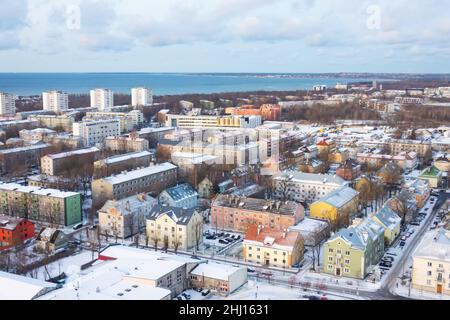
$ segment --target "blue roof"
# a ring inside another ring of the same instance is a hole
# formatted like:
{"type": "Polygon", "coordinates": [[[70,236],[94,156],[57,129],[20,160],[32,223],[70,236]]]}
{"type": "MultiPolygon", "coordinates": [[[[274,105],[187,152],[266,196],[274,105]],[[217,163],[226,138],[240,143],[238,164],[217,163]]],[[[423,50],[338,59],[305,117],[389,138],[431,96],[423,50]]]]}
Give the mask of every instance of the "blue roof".
{"type": "Polygon", "coordinates": [[[173,200],[178,201],[188,198],[197,196],[198,195],[196,191],[193,187],[186,183],[186,184],[179,185],[165,190],[167,193],[173,200]]]}

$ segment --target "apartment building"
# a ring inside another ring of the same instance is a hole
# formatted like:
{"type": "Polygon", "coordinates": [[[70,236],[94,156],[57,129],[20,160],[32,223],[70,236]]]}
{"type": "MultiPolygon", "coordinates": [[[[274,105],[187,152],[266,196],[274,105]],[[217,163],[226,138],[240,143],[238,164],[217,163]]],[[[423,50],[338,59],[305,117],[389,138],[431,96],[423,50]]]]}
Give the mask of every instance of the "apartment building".
{"type": "Polygon", "coordinates": [[[157,200],[146,194],[139,194],[119,200],[108,200],[102,208],[98,212],[99,226],[101,234],[124,239],[134,236],[144,230],[146,225],[146,219],[155,205],[157,205],[157,200]]]}
{"type": "Polygon", "coordinates": [[[113,175],[108,177],[95,180],[92,183],[92,193],[94,206],[103,205],[107,200],[118,199],[122,199],[140,193],[155,193],[159,194],[161,190],[174,185],[177,180],[177,167],[170,163],[164,163],[144,168],[122,173],[118,175],[113,175]]]}
{"type": "Polygon", "coordinates": [[[255,224],[263,226],[269,229],[281,230],[286,229],[297,224],[305,218],[304,209],[302,205],[290,201],[284,202],[258,199],[228,195],[219,195],[212,201],[211,208],[211,222],[213,226],[220,229],[232,231],[245,232],[250,225],[255,224]]]}
{"type": "Polygon", "coordinates": [[[287,174],[283,174],[279,175],[274,178],[275,186],[275,194],[278,198],[283,200],[287,199],[292,201],[303,202],[313,202],[318,200],[333,191],[347,185],[349,183],[337,176],[330,175],[314,174],[298,172],[290,172],[287,174]]]}
{"type": "Polygon", "coordinates": [[[85,146],[89,147],[104,143],[107,137],[116,137],[120,135],[120,121],[116,119],[109,120],[89,120],[73,124],[73,135],[78,136],[83,138],[85,146]]]}
{"type": "Polygon", "coordinates": [[[180,115],[166,114],[165,125],[168,127],[193,128],[256,128],[262,124],[262,118],[259,116],[194,116],[180,115]]]}
{"type": "Polygon", "coordinates": [[[19,133],[19,137],[28,143],[32,143],[38,141],[44,141],[45,138],[52,136],[57,135],[56,131],[50,129],[44,128],[36,128],[38,129],[28,130],[21,130],[19,133]]]}
{"type": "Polygon", "coordinates": [[[53,111],[51,112],[59,113],[67,111],[69,108],[69,101],[68,94],[60,91],[46,91],[48,92],[43,92],[42,96],[43,102],[43,110],[53,111]]]}
{"type": "Polygon", "coordinates": [[[84,147],[84,139],[81,137],[66,133],[59,133],[61,134],[52,135],[48,135],[44,138],[44,142],[52,145],[53,144],[61,144],[72,150],[78,149],[84,147]]]}
{"type": "Polygon", "coordinates": [[[46,175],[55,176],[63,175],[68,172],[73,170],[74,167],[82,170],[86,166],[93,166],[94,161],[96,161],[100,153],[99,149],[95,147],[55,154],[49,154],[41,158],[41,172],[46,175]]]}
{"type": "Polygon", "coordinates": [[[382,166],[387,163],[393,162],[399,166],[403,170],[412,170],[416,168],[419,163],[418,154],[415,152],[401,152],[396,155],[392,155],[372,153],[357,153],[357,159],[358,163],[366,165],[372,168],[376,168],[382,166]]]}
{"type": "Polygon", "coordinates": [[[39,187],[25,186],[13,183],[5,184],[0,184],[0,213],[11,216],[16,216],[29,219],[36,222],[58,226],[72,226],[82,221],[81,196],[79,193],[69,192],[64,192],[54,189],[44,189],[39,187]]]}
{"type": "Polygon", "coordinates": [[[300,233],[294,231],[280,230],[275,230],[256,225],[250,225],[246,232],[242,247],[243,249],[243,256],[246,262],[258,264],[267,267],[290,268],[303,260],[304,250],[304,240],[300,233]]]}
{"type": "Polygon", "coordinates": [[[145,139],[136,137],[135,135],[132,135],[128,137],[119,136],[113,137],[112,136],[108,137],[104,140],[104,145],[105,149],[108,149],[114,152],[124,152],[122,153],[136,152],[149,151],[149,141],[145,139]]]}
{"type": "Polygon", "coordinates": [[[391,155],[396,155],[402,152],[413,152],[417,153],[418,157],[422,159],[431,156],[432,151],[431,142],[424,142],[416,140],[393,140],[388,141],[388,147],[391,155]]]}
{"type": "Polygon", "coordinates": [[[75,121],[73,117],[73,116],[65,114],[63,115],[44,115],[40,114],[42,115],[33,115],[28,117],[28,120],[35,121],[37,122],[39,126],[44,127],[51,129],[58,129],[62,128],[63,130],[68,132],[72,131],[72,128],[75,121]]]}
{"type": "Polygon", "coordinates": [[[195,247],[197,247],[203,242],[203,217],[196,209],[186,209],[160,205],[153,208],[147,220],[146,230],[149,243],[156,247],[187,251],[195,247]]]}
{"type": "Polygon", "coordinates": [[[436,293],[442,295],[450,296],[450,231],[445,229],[441,229],[437,232],[433,231],[426,234],[421,242],[413,254],[412,285],[414,289],[432,293],[436,293]]]}
{"type": "Polygon", "coordinates": [[[165,136],[171,134],[175,131],[175,128],[169,127],[162,127],[158,128],[144,128],[139,131],[138,132],[138,136],[149,141],[149,147],[152,148],[156,148],[159,141],[165,139],[165,136]]]}
{"type": "Polygon", "coordinates": [[[38,166],[41,158],[49,152],[50,145],[46,144],[37,144],[37,145],[15,148],[10,149],[0,150],[0,171],[3,173],[9,173],[13,172],[17,169],[24,169],[29,168],[33,166],[38,166]]]}
{"type": "Polygon", "coordinates": [[[384,228],[369,218],[361,223],[350,227],[346,229],[341,229],[325,243],[323,250],[323,262],[324,272],[336,276],[360,279],[364,279],[374,268],[378,264],[384,253],[384,228]]]}
{"type": "Polygon", "coordinates": [[[144,117],[142,112],[138,110],[133,110],[129,112],[107,112],[103,111],[93,112],[87,112],[83,120],[98,120],[117,119],[120,121],[120,125],[121,133],[126,133],[131,131],[136,128],[139,128],[144,121],[144,117]]]}
{"type": "Polygon", "coordinates": [[[91,103],[90,106],[94,108],[96,108],[100,111],[103,111],[111,109],[114,105],[114,98],[113,93],[111,90],[107,89],[95,89],[90,91],[90,99],[91,103]]]}
{"type": "Polygon", "coordinates": [[[152,105],[153,103],[153,92],[151,88],[137,87],[139,88],[134,88],[131,90],[132,104],[133,107],[146,106],[152,105]]]}
{"type": "Polygon", "coordinates": [[[114,174],[118,174],[124,171],[128,171],[144,167],[149,167],[154,155],[147,151],[138,152],[130,153],[114,156],[94,162],[94,177],[104,177],[109,176],[114,174]]]}
{"type": "Polygon", "coordinates": [[[10,94],[6,93],[1,93],[0,91],[0,115],[2,116],[11,115],[15,115],[16,113],[15,99],[15,95],[10,94]]]}

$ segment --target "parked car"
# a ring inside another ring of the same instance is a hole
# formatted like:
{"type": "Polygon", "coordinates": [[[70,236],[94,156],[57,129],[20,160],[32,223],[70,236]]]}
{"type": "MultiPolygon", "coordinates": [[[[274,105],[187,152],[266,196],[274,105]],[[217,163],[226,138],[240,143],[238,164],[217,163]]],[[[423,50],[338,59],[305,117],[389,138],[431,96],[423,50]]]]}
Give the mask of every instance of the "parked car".
{"type": "Polygon", "coordinates": [[[256,270],[249,268],[247,268],[247,272],[250,273],[255,273],[256,271],[256,270]]]}
{"type": "Polygon", "coordinates": [[[81,223],[76,225],[73,227],[73,230],[78,230],[82,228],[83,226],[83,224],[81,223]]]}
{"type": "Polygon", "coordinates": [[[400,247],[404,247],[406,244],[407,243],[403,241],[401,242],[400,243],[400,247]]]}
{"type": "Polygon", "coordinates": [[[316,300],[317,301],[322,299],[316,296],[309,296],[308,299],[311,300],[316,300]]]}
{"type": "Polygon", "coordinates": [[[188,294],[184,293],[182,293],[182,296],[186,298],[186,300],[190,300],[191,298],[192,297],[188,294]]]}
{"type": "Polygon", "coordinates": [[[219,242],[220,244],[224,244],[225,245],[229,244],[228,241],[227,241],[224,239],[220,239],[219,242]]]}
{"type": "Polygon", "coordinates": [[[206,296],[205,297],[209,295],[211,291],[212,290],[206,289],[202,291],[202,296],[206,296]]]}

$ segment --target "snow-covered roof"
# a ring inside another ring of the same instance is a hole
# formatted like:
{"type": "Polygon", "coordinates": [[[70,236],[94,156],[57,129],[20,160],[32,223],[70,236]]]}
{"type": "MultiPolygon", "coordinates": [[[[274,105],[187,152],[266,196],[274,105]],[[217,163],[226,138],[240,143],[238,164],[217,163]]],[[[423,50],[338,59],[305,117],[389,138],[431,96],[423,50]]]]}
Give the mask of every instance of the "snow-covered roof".
{"type": "Polygon", "coordinates": [[[337,208],[341,208],[354,199],[358,196],[358,192],[355,190],[349,187],[343,187],[333,191],[322,198],[317,202],[324,202],[328,204],[337,208]]]}
{"type": "Polygon", "coordinates": [[[48,189],[39,187],[31,186],[23,186],[19,184],[13,183],[0,183],[0,190],[5,190],[32,194],[60,198],[67,198],[79,195],[78,193],[61,191],[56,189],[48,189]]]}
{"type": "Polygon", "coordinates": [[[235,273],[246,269],[244,268],[239,268],[224,264],[212,263],[206,264],[199,264],[196,268],[191,271],[191,274],[196,276],[219,280],[228,281],[230,277],[235,273]]]}
{"type": "Polygon", "coordinates": [[[141,169],[135,170],[117,175],[111,176],[103,179],[104,181],[113,185],[118,184],[152,175],[175,169],[178,167],[168,162],[162,164],[156,165],[141,169]]]}
{"type": "Polygon", "coordinates": [[[341,178],[337,176],[330,175],[324,174],[319,174],[305,173],[297,171],[293,171],[276,177],[276,180],[281,180],[287,177],[294,183],[311,183],[329,185],[346,186],[347,182],[341,178]]]}
{"type": "Polygon", "coordinates": [[[185,199],[198,196],[198,194],[193,187],[186,183],[184,184],[178,185],[174,187],[164,190],[163,193],[166,193],[169,197],[175,201],[179,201],[185,199]]]}
{"type": "Polygon", "coordinates": [[[445,229],[441,229],[438,231],[433,231],[426,233],[413,255],[414,258],[418,257],[450,262],[450,231],[445,229]]]}
{"type": "Polygon", "coordinates": [[[47,282],[13,274],[0,271],[0,288],[4,289],[0,291],[0,300],[31,300],[35,298],[46,291],[56,288],[55,284],[47,282]]]}
{"type": "Polygon", "coordinates": [[[15,148],[3,150],[0,150],[0,154],[6,154],[22,152],[34,150],[44,149],[50,146],[47,144],[38,144],[36,145],[29,146],[23,147],[15,148]]]}
{"type": "Polygon", "coordinates": [[[112,164],[125,161],[134,159],[148,156],[149,158],[152,154],[148,151],[141,151],[143,152],[138,152],[128,153],[120,155],[109,157],[103,160],[105,164],[112,164]]]}
{"type": "Polygon", "coordinates": [[[92,148],[87,148],[73,151],[60,153],[47,155],[47,157],[51,158],[52,159],[59,159],[74,156],[87,154],[99,152],[101,151],[99,149],[95,147],[90,147],[92,148]]]}

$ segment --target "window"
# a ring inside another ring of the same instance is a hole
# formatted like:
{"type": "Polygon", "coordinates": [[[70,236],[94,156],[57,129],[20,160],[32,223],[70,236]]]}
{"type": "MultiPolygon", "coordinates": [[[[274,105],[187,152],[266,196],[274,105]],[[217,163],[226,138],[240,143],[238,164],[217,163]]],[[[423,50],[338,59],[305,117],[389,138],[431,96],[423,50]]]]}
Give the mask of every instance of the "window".
{"type": "Polygon", "coordinates": [[[350,260],[349,259],[345,259],[345,264],[349,265],[350,264],[350,260]]]}
{"type": "Polygon", "coordinates": [[[329,248],[329,253],[333,253],[334,250],[331,248],[329,248]]]}
{"type": "Polygon", "coordinates": [[[432,271],[428,271],[427,274],[428,276],[432,276],[432,271]]]}
{"type": "Polygon", "coordinates": [[[345,268],[344,271],[344,272],[348,274],[349,272],[350,274],[350,269],[349,268],[345,268]]]}
{"type": "Polygon", "coordinates": [[[432,263],[430,262],[428,262],[428,267],[432,267],[432,263]]]}
{"type": "Polygon", "coordinates": [[[333,265],[329,264],[327,268],[330,272],[331,271],[333,270],[333,265]]]}
{"type": "Polygon", "coordinates": [[[431,280],[427,280],[427,285],[431,285],[431,280]]]}
{"type": "Polygon", "coordinates": [[[345,254],[348,256],[350,256],[350,251],[346,251],[345,254]]]}
{"type": "Polygon", "coordinates": [[[329,256],[328,259],[329,262],[332,262],[333,261],[333,257],[331,256],[329,256]]]}

